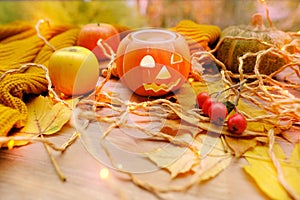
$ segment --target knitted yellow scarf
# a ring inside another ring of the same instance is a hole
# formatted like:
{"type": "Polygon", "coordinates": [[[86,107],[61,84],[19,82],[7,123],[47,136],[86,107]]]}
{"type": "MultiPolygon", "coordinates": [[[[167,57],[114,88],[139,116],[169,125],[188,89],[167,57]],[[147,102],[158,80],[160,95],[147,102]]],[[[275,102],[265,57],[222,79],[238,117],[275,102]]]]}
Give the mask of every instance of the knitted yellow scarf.
{"type": "MultiPolygon", "coordinates": [[[[7,136],[13,128],[20,128],[25,125],[27,118],[27,109],[25,101],[27,95],[41,94],[46,91],[48,83],[45,77],[45,73],[42,69],[33,66],[23,72],[13,73],[7,73],[11,70],[20,68],[23,64],[33,62],[47,66],[47,62],[54,50],[47,45],[45,43],[37,34],[37,31],[32,24],[24,22],[14,22],[9,24],[0,26],[0,136],[7,136]]],[[[48,24],[44,24],[39,27],[40,34],[56,49],[75,45],[76,43],[79,28],[77,27],[66,25],[59,25],[51,26],[48,24]]]]}

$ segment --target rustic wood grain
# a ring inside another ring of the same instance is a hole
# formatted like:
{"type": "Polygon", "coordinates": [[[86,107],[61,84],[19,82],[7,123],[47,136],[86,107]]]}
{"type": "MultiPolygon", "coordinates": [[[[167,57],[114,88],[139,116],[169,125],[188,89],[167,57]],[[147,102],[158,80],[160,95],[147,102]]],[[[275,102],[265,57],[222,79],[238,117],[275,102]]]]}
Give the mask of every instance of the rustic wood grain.
{"type": "MultiPolygon", "coordinates": [[[[137,187],[127,180],[122,178],[123,176],[117,173],[114,177],[115,183],[118,187],[117,191],[109,182],[104,181],[99,178],[99,172],[103,165],[94,159],[86,150],[80,139],[79,139],[63,154],[53,151],[53,154],[66,177],[67,181],[63,182],[59,179],[56,173],[43,144],[39,143],[32,144],[10,150],[0,149],[0,189],[1,199],[22,199],[26,200],[35,199],[51,200],[56,199],[60,200],[79,199],[110,199],[108,200],[121,199],[136,200],[141,199],[154,200],[158,198],[152,194],[137,187]]],[[[190,200],[203,199],[218,199],[222,200],[233,199],[264,199],[266,198],[247,175],[243,171],[242,167],[247,161],[240,159],[234,161],[228,168],[216,177],[211,180],[196,186],[186,193],[169,193],[161,195],[166,199],[186,199],[190,200]]],[[[74,129],[67,125],[62,131],[62,135],[56,137],[51,140],[59,144],[63,142],[67,137],[73,133],[74,129]]]]}

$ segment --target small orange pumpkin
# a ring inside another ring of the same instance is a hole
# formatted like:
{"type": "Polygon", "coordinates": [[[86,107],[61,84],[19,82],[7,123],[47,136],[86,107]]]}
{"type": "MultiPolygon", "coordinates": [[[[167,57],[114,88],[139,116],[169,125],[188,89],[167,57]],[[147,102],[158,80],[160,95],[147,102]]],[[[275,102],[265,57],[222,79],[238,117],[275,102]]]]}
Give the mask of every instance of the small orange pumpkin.
{"type": "Polygon", "coordinates": [[[186,80],[189,74],[191,66],[189,60],[189,50],[184,38],[180,35],[174,32],[156,29],[151,29],[134,32],[132,33],[122,40],[117,51],[116,65],[117,73],[121,81],[135,93],[142,96],[161,96],[179,89],[186,80]]]}

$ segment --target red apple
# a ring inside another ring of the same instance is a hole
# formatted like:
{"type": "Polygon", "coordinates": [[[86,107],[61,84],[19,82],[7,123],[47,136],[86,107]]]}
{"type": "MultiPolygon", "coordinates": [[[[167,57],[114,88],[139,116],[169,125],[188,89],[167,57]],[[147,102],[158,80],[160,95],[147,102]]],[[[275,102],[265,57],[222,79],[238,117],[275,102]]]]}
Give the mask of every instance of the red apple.
{"type": "MultiPolygon", "coordinates": [[[[116,28],[112,25],[105,23],[91,23],[93,24],[88,24],[83,26],[80,31],[78,37],[77,44],[90,50],[94,53],[99,60],[109,59],[104,55],[104,54],[101,48],[97,46],[97,42],[100,38],[101,39],[105,42],[116,52],[119,44],[120,42],[120,37],[118,32],[116,28]]],[[[108,53],[109,53],[109,49],[106,49],[108,53]]]]}

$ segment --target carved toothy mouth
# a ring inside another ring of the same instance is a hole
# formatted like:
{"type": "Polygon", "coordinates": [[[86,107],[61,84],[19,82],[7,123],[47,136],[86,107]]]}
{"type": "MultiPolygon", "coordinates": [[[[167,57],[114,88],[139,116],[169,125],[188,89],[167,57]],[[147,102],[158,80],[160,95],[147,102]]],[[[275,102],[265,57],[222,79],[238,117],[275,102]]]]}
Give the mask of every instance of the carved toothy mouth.
{"type": "Polygon", "coordinates": [[[157,85],[159,84],[154,83],[148,84],[144,83],[143,85],[145,90],[147,91],[151,91],[156,92],[163,90],[162,91],[168,92],[170,91],[180,83],[181,79],[180,77],[176,82],[172,82],[168,84],[164,84],[164,83],[157,85]]]}

